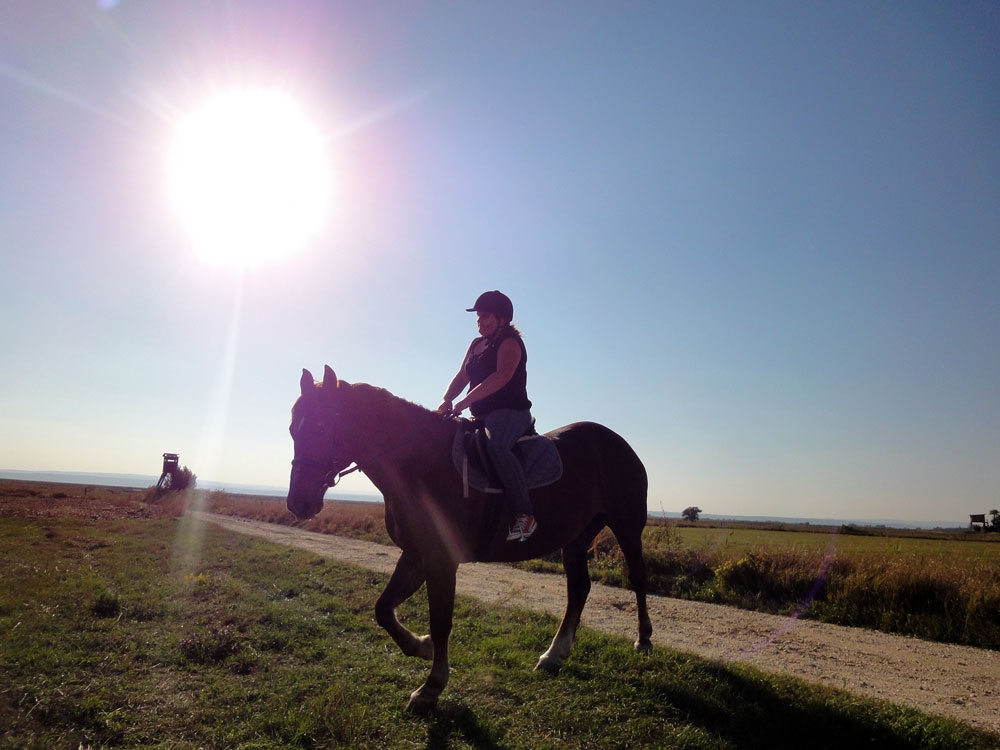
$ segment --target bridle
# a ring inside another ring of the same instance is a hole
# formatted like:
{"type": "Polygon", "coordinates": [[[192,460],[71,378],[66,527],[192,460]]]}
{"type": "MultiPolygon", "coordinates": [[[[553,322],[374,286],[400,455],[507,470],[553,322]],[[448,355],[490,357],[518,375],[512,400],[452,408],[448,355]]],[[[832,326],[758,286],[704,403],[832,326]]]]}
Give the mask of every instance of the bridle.
{"type": "MultiPolygon", "coordinates": [[[[324,461],[319,461],[306,458],[294,458],[291,462],[292,467],[300,466],[315,469],[324,472],[322,483],[327,489],[335,487],[342,477],[357,471],[365,471],[356,461],[350,460],[343,462],[334,457],[324,461]]],[[[373,461],[382,456],[386,451],[384,447],[371,455],[362,458],[367,463],[373,461]]],[[[339,421],[341,417],[340,409],[334,407],[333,414],[335,421],[339,421]]]]}
{"type": "Polygon", "coordinates": [[[345,476],[361,469],[354,461],[347,465],[347,468],[340,469],[339,462],[335,459],[325,462],[319,462],[306,459],[294,459],[290,462],[293,468],[297,466],[303,466],[320,470],[325,472],[322,481],[324,486],[329,489],[336,486],[340,479],[345,476]]]}
{"type": "MultiPolygon", "coordinates": [[[[324,487],[328,489],[336,486],[342,477],[359,470],[361,468],[355,461],[340,462],[335,456],[325,461],[318,461],[306,458],[294,458],[291,462],[293,469],[297,466],[307,467],[324,472],[322,482],[324,487]]],[[[340,417],[339,410],[335,410],[334,415],[338,421],[340,417]]]]}

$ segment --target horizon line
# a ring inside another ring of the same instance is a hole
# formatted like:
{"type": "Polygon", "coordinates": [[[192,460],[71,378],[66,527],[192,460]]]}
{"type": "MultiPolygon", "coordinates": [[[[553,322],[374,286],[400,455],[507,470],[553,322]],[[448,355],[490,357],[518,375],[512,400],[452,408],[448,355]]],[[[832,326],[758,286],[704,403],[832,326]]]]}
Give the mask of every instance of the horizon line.
{"type": "MultiPolygon", "coordinates": [[[[905,519],[873,518],[841,518],[795,517],[768,515],[743,515],[702,512],[700,516],[706,520],[727,520],[784,523],[824,526],[855,525],[896,528],[941,529],[966,528],[966,522],[951,520],[920,521],[905,519]]],[[[150,484],[155,484],[159,475],[121,472],[94,472],[84,471],[0,469],[0,479],[20,479],[44,482],[44,479],[28,479],[32,476],[94,477],[149,480],[150,484]],[[4,476],[12,474],[20,476],[4,476]]],[[[260,494],[277,497],[287,493],[287,488],[275,485],[224,482],[199,478],[196,483],[204,489],[230,491],[234,494],[251,494],[255,490],[260,494]]],[[[383,496],[376,492],[357,491],[338,493],[344,497],[333,497],[328,499],[343,499],[349,501],[361,501],[368,498],[373,502],[384,502],[383,496]]],[[[649,509],[648,515],[674,519],[682,517],[682,512],[649,509]]],[[[111,484],[107,486],[143,488],[133,485],[111,484]]],[[[66,484],[87,484],[79,481],[67,481],[66,484]]]]}

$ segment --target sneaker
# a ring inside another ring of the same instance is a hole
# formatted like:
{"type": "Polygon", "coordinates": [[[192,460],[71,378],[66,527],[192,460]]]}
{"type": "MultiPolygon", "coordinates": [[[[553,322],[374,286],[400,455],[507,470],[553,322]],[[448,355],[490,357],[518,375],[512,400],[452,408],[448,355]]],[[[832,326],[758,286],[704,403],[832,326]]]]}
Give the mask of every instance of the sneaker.
{"type": "Polygon", "coordinates": [[[514,523],[510,529],[507,537],[507,541],[524,541],[535,532],[538,526],[537,522],[533,516],[524,514],[520,514],[515,517],[514,523]]]}

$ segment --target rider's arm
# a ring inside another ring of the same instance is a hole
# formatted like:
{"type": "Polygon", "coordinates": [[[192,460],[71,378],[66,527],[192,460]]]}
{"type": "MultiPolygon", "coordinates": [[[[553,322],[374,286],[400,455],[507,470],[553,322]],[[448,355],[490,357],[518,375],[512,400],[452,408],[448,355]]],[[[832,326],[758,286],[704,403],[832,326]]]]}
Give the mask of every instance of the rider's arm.
{"type": "Polygon", "coordinates": [[[475,341],[470,346],[457,373],[454,377],[446,390],[441,403],[437,408],[438,413],[450,414],[453,410],[452,403],[471,382],[466,370],[467,364],[473,348],[475,341]]]}
{"type": "Polygon", "coordinates": [[[444,413],[449,413],[453,410],[452,401],[468,386],[470,381],[465,369],[465,364],[463,361],[463,366],[454,377],[448,387],[443,397],[442,403],[438,406],[437,411],[444,413]]]}

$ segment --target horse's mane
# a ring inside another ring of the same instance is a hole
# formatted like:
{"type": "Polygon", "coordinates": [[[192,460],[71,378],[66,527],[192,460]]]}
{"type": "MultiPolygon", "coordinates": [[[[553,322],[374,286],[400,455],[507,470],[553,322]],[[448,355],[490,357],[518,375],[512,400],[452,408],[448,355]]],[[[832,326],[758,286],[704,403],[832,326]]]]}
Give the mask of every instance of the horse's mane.
{"type": "Polygon", "coordinates": [[[426,431],[453,424],[452,420],[447,416],[395,395],[383,388],[364,383],[348,384],[344,382],[356,403],[363,402],[378,415],[380,419],[398,419],[406,424],[426,431]]]}

